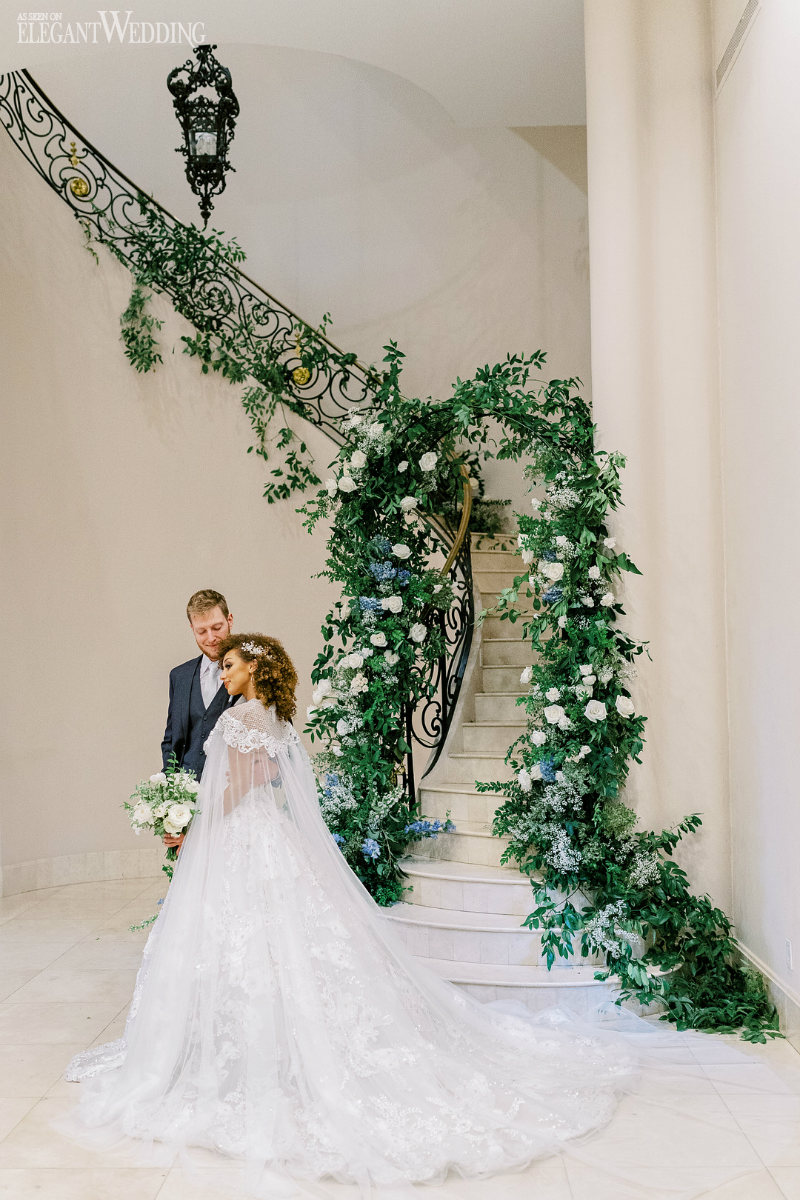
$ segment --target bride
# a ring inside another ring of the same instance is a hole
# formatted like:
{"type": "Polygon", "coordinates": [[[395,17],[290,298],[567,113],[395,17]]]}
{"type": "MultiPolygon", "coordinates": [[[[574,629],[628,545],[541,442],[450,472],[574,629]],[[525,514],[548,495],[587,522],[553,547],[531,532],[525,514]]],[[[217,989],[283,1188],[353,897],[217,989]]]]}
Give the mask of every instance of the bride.
{"type": "Polygon", "coordinates": [[[111,1139],[127,1136],[177,1147],[200,1146],[245,1159],[295,1180],[333,1179],[367,1186],[442,1181],[449,1170],[471,1177],[520,1168],[609,1122],[621,1091],[631,1087],[635,1064],[626,1038],[560,1014],[536,1014],[480,1003],[422,968],[395,939],[389,923],[345,863],[320,814],[312,766],[292,726],[296,673],[281,643],[263,635],[234,635],[219,648],[223,683],[240,701],[222,715],[208,741],[196,816],[188,831],[166,899],[146,945],[123,1038],[77,1055],[66,1076],[83,1082],[79,1120],[111,1139]]]}

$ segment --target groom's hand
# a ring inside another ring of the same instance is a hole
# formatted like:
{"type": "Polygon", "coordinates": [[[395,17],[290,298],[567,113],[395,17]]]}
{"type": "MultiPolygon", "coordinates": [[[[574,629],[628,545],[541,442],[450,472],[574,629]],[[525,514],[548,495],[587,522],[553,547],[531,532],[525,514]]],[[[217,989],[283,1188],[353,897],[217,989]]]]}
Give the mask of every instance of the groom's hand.
{"type": "Polygon", "coordinates": [[[178,835],[171,835],[163,834],[163,843],[169,848],[177,847],[179,850],[185,838],[185,833],[178,835]]]}

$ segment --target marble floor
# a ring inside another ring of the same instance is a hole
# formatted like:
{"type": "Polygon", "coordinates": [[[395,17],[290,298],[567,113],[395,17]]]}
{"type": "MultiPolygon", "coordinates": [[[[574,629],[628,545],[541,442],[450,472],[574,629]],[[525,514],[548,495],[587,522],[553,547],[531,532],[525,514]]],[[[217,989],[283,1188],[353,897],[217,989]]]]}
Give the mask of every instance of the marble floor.
{"type": "MultiPolygon", "coordinates": [[[[129,926],[151,914],[163,889],[160,879],[132,879],[57,887],[0,899],[0,1200],[229,1200],[236,1194],[237,1168],[214,1155],[198,1153],[191,1166],[136,1167],[120,1151],[103,1157],[63,1140],[50,1123],[74,1103],[78,1085],[63,1082],[62,1072],[71,1055],[90,1044],[111,1040],[121,1032],[145,935],[130,933],[129,926]]],[[[671,1145],[667,1115],[663,1143],[678,1164],[686,1154],[702,1166],[703,1154],[721,1154],[740,1171],[737,1178],[704,1194],[712,1200],[800,1200],[800,1086],[774,1073],[800,1068],[800,1056],[785,1040],[762,1047],[743,1047],[747,1059],[734,1065],[725,1061],[726,1039],[709,1038],[689,1051],[704,1085],[693,1098],[699,1127],[697,1146],[671,1145]]],[[[431,1200],[572,1200],[590,1194],[593,1200],[636,1200],[636,1194],[607,1179],[587,1179],[587,1164],[556,1158],[542,1162],[526,1172],[485,1181],[452,1181],[437,1189],[418,1189],[431,1200]]],[[[619,1124],[621,1144],[635,1132],[636,1101],[629,1097],[619,1124]]],[[[351,1188],[330,1188],[330,1196],[351,1197],[351,1188]]]]}

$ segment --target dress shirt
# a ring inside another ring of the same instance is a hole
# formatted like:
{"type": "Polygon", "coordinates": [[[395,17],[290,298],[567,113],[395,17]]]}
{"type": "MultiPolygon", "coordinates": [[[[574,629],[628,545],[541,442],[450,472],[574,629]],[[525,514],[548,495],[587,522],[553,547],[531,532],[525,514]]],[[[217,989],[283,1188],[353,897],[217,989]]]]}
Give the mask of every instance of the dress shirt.
{"type": "Polygon", "coordinates": [[[208,708],[215,696],[219,688],[220,667],[218,662],[213,662],[204,654],[201,661],[200,672],[201,692],[204,705],[208,708]]]}

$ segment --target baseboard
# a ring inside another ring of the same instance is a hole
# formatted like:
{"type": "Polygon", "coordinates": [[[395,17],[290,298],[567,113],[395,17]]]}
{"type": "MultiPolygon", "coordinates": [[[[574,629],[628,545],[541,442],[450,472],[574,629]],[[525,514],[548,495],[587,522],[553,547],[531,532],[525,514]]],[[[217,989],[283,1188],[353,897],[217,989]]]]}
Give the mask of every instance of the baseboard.
{"type": "Polygon", "coordinates": [[[34,860],[5,866],[2,870],[2,884],[0,894],[4,896],[68,884],[127,878],[144,878],[157,875],[164,860],[163,848],[154,847],[130,850],[91,851],[34,860]]]}
{"type": "Polygon", "coordinates": [[[775,974],[773,970],[745,945],[738,943],[743,956],[764,976],[770,994],[779,1014],[781,1030],[793,1046],[800,1052],[800,997],[780,979],[775,974]]]}

